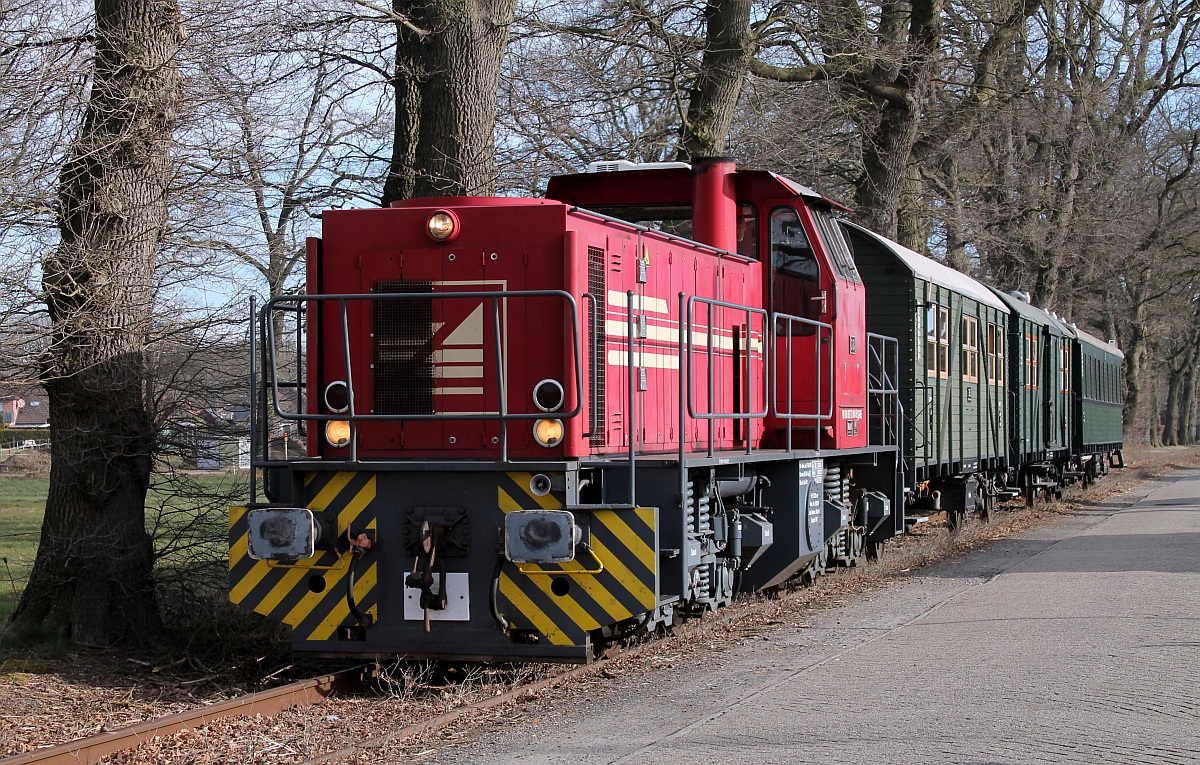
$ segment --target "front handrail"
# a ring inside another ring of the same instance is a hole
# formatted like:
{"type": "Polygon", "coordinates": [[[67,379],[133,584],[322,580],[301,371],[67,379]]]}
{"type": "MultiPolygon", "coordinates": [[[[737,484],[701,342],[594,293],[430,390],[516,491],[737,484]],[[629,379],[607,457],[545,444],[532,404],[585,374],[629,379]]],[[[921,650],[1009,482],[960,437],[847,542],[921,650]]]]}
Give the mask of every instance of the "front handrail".
{"type": "Polygon", "coordinates": [[[599,312],[599,299],[593,293],[584,293],[580,296],[589,301],[589,313],[591,328],[590,338],[591,348],[591,355],[588,366],[589,378],[589,422],[588,431],[582,436],[589,439],[596,433],[599,426],[598,407],[595,394],[598,390],[599,368],[597,356],[603,353],[603,346],[600,341],[602,327],[599,312]]]}
{"type": "MultiPolygon", "coordinates": [[[[269,300],[258,314],[259,328],[266,336],[263,350],[267,363],[262,372],[264,379],[263,391],[270,390],[273,398],[271,412],[276,417],[289,421],[311,422],[346,421],[350,423],[350,461],[357,461],[357,431],[360,424],[370,422],[435,421],[495,421],[501,423],[501,460],[508,460],[508,422],[541,419],[548,415],[544,412],[509,412],[505,376],[506,362],[500,329],[500,301],[535,298],[562,298],[570,309],[570,331],[575,370],[582,370],[579,306],[573,294],[560,290],[529,290],[525,291],[479,291],[400,293],[358,293],[278,296],[269,300]],[[498,386],[498,409],[485,412],[444,412],[393,414],[360,413],[355,397],[348,305],[352,302],[467,300],[485,300],[491,307],[495,378],[498,386]],[[303,387],[299,379],[299,363],[297,383],[281,383],[278,378],[279,360],[276,353],[276,330],[271,318],[275,311],[289,311],[301,316],[306,313],[308,304],[336,303],[338,310],[343,360],[349,394],[349,408],[345,413],[329,414],[302,411],[302,398],[297,398],[297,411],[285,411],[281,406],[281,388],[303,387]]],[[[574,373],[575,405],[572,409],[553,413],[556,419],[573,419],[582,412],[584,399],[582,374],[574,373]]],[[[256,412],[262,418],[266,435],[266,402],[262,402],[264,411],[256,412]]],[[[269,457],[259,464],[270,463],[269,457]]]]}

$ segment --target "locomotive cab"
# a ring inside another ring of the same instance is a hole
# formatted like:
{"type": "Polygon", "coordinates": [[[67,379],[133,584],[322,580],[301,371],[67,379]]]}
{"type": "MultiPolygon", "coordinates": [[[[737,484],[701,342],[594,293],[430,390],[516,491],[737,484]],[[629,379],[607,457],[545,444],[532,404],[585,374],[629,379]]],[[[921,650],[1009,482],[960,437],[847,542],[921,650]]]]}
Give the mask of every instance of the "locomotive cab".
{"type": "Polygon", "coordinates": [[[651,226],[756,260],[761,264],[761,287],[773,319],[774,368],[768,371],[772,414],[766,418],[764,444],[780,448],[836,449],[865,447],[869,441],[865,421],[867,379],[865,309],[865,292],[844,237],[832,214],[839,206],[811,189],[772,172],[736,170],[730,159],[699,159],[692,168],[683,163],[634,164],[625,162],[592,163],[589,173],[552,177],[546,196],[633,223],[651,226]]]}

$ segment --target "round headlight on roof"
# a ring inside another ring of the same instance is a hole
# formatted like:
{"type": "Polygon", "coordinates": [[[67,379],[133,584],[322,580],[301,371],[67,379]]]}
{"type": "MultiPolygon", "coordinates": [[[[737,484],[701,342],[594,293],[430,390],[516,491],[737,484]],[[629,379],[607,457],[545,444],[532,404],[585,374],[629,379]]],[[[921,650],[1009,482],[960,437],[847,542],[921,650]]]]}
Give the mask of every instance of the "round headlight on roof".
{"type": "Polygon", "coordinates": [[[427,222],[427,230],[430,237],[439,242],[448,242],[455,238],[459,231],[459,222],[456,216],[450,211],[439,210],[431,215],[427,222]]]}

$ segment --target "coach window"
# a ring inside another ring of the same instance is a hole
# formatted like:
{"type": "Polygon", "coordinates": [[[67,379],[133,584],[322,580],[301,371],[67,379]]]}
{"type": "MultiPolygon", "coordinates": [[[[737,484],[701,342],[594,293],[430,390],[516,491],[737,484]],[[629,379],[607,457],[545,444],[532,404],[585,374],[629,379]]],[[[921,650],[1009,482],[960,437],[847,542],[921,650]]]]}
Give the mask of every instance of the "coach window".
{"type": "Polygon", "coordinates": [[[1038,352],[1038,338],[1035,334],[1029,333],[1025,333],[1025,358],[1024,362],[1026,377],[1024,386],[1026,390],[1038,390],[1039,361],[1038,352]]]}
{"type": "Polygon", "coordinates": [[[996,385],[1003,385],[1005,372],[1004,365],[1005,352],[1004,347],[1005,339],[1002,327],[994,323],[988,322],[988,338],[987,357],[988,367],[987,374],[989,383],[996,385]]]}
{"type": "Polygon", "coordinates": [[[1069,380],[1070,356],[1070,350],[1069,346],[1064,344],[1060,349],[1060,370],[1059,368],[1060,383],[1059,392],[1065,394],[1070,392],[1069,380]]]}
{"type": "Polygon", "coordinates": [[[944,379],[949,377],[949,308],[932,304],[927,306],[926,317],[926,364],[928,376],[937,376],[944,379]]]}
{"type": "Polygon", "coordinates": [[[962,319],[962,374],[964,382],[979,383],[979,356],[978,331],[978,321],[976,317],[964,315],[962,319]]]}

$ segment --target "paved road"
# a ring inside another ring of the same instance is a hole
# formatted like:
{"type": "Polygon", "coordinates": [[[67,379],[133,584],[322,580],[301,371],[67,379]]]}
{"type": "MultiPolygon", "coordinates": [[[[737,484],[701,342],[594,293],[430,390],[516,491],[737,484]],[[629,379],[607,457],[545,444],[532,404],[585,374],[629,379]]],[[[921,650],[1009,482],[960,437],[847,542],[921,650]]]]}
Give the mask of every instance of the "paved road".
{"type": "Polygon", "coordinates": [[[1185,470],[1067,518],[934,569],[809,620],[810,629],[786,628],[703,665],[620,680],[603,698],[433,753],[422,763],[629,764],[723,763],[862,763],[996,765],[1047,763],[1200,763],[1200,470],[1185,470]]]}

